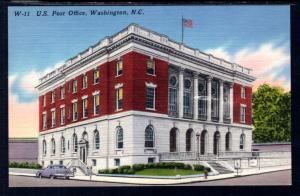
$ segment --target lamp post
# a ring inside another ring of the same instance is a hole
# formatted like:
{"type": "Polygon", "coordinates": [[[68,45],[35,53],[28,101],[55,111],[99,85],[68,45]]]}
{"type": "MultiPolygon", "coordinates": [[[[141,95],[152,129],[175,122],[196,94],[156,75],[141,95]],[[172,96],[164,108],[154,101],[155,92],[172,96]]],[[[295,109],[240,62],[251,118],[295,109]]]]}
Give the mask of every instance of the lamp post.
{"type": "Polygon", "coordinates": [[[197,140],[197,158],[199,161],[199,157],[200,151],[199,153],[200,145],[200,139],[199,141],[200,137],[200,134],[198,133],[196,134],[197,140]]]}

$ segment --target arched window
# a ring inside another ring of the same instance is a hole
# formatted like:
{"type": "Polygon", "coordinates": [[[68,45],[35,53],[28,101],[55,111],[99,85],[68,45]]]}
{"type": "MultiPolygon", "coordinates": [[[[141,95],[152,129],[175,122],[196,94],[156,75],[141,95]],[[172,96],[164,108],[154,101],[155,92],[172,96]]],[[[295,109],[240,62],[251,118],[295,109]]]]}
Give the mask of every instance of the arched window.
{"type": "Polygon", "coordinates": [[[117,143],[117,147],[118,149],[122,149],[123,147],[123,131],[122,127],[118,126],[117,129],[117,130],[116,134],[117,132],[116,137],[117,135],[116,139],[117,143]]]}
{"type": "Polygon", "coordinates": [[[61,140],[61,153],[65,153],[65,139],[62,135],[61,140]]]}
{"type": "Polygon", "coordinates": [[[85,130],[82,134],[82,138],[87,141],[88,141],[88,135],[86,131],[85,130]]]}
{"type": "Polygon", "coordinates": [[[206,149],[207,143],[206,145],[207,141],[207,131],[205,130],[203,130],[200,137],[201,137],[200,140],[201,147],[200,145],[201,149],[200,150],[200,154],[204,155],[205,154],[207,150],[206,149]]]}
{"type": "Polygon", "coordinates": [[[186,133],[186,151],[188,152],[192,150],[192,138],[193,134],[192,136],[193,132],[193,129],[188,129],[186,133]]]}
{"type": "Polygon", "coordinates": [[[245,146],[245,134],[241,134],[240,139],[240,150],[243,150],[245,146]]]}
{"type": "Polygon", "coordinates": [[[77,152],[78,147],[78,143],[77,136],[74,132],[73,137],[73,152],[77,152]]]}
{"type": "Polygon", "coordinates": [[[213,148],[213,152],[215,155],[219,155],[220,147],[220,132],[218,131],[216,131],[214,135],[214,141],[213,148]]]}
{"type": "Polygon", "coordinates": [[[231,133],[229,132],[227,132],[225,136],[225,149],[226,151],[230,151],[231,149],[231,133]]]}
{"type": "Polygon", "coordinates": [[[145,130],[145,147],[149,148],[153,148],[154,146],[154,130],[152,125],[148,125],[145,130]]]}
{"type": "Polygon", "coordinates": [[[56,151],[55,146],[55,141],[53,137],[51,140],[51,151],[52,155],[55,155],[55,149],[56,151]]]}
{"type": "Polygon", "coordinates": [[[172,128],[170,132],[170,152],[176,152],[177,150],[177,130],[179,129],[175,128],[172,128]]]}
{"type": "Polygon", "coordinates": [[[47,152],[47,147],[46,140],[43,140],[43,155],[45,156],[47,152]]]}
{"type": "Polygon", "coordinates": [[[94,149],[98,150],[100,147],[100,140],[99,131],[96,129],[94,132],[94,149]]]}

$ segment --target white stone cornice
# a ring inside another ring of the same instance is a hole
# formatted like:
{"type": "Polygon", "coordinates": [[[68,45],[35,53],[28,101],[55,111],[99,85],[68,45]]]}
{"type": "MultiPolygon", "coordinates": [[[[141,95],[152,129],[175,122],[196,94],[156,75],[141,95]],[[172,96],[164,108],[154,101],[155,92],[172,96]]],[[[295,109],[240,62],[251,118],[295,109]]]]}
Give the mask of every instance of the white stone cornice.
{"type": "Polygon", "coordinates": [[[47,114],[47,112],[45,111],[43,111],[42,114],[47,114]]]}
{"type": "Polygon", "coordinates": [[[73,99],[71,102],[73,103],[78,102],[78,99],[73,99]]]}
{"type": "Polygon", "coordinates": [[[158,85],[151,82],[147,83],[149,82],[145,82],[145,85],[148,87],[156,88],[157,86],[158,85]]]}
{"type": "Polygon", "coordinates": [[[55,111],[55,108],[53,108],[52,107],[51,112],[55,111]]]}
{"type": "Polygon", "coordinates": [[[101,92],[98,90],[96,91],[95,91],[91,94],[94,96],[99,94],[101,92]]]}
{"type": "Polygon", "coordinates": [[[65,106],[65,104],[61,105],[60,104],[60,108],[64,108],[65,106]]]}
{"type": "Polygon", "coordinates": [[[123,87],[123,83],[119,83],[115,85],[115,89],[117,89],[123,87]]]}
{"type": "Polygon", "coordinates": [[[84,99],[88,98],[88,95],[85,95],[80,98],[84,99]]]}

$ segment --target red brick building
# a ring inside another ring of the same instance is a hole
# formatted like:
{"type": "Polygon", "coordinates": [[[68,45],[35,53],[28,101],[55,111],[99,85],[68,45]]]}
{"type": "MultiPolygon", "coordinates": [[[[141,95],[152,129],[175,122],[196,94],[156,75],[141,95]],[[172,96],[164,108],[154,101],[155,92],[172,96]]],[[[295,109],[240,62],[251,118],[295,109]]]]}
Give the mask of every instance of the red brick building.
{"type": "Polygon", "coordinates": [[[105,39],[68,61],[61,67],[41,78],[38,88],[40,93],[39,100],[39,162],[43,164],[56,163],[71,164],[76,159],[87,165],[93,165],[96,169],[114,167],[120,165],[157,161],[163,161],[171,157],[176,160],[180,160],[179,153],[185,153],[193,158],[201,156],[217,156],[231,152],[251,151],[252,135],[251,103],[252,91],[251,84],[255,78],[250,75],[250,70],[239,65],[217,58],[171,40],[167,37],[146,29],[135,24],[131,24],[119,33],[105,39]]]}

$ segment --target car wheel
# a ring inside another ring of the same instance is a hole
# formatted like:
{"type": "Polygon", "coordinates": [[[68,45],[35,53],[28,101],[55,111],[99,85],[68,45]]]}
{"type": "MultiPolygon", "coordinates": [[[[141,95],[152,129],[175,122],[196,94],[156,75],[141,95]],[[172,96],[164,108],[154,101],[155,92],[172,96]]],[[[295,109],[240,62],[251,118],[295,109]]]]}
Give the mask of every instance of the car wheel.
{"type": "Polygon", "coordinates": [[[41,179],[42,179],[42,175],[41,173],[37,176],[41,179]]]}
{"type": "Polygon", "coordinates": [[[54,179],[54,175],[52,175],[51,174],[50,179],[54,179]]]}
{"type": "Polygon", "coordinates": [[[65,177],[65,179],[69,180],[69,177],[65,177]]]}

